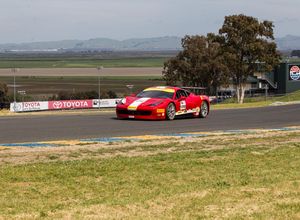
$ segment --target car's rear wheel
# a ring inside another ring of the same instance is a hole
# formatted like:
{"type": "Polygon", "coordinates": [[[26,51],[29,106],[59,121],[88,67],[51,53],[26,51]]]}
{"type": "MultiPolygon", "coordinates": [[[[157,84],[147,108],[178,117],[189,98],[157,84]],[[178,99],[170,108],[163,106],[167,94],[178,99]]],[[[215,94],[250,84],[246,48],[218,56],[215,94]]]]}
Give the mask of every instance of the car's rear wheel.
{"type": "Polygon", "coordinates": [[[208,105],[206,101],[204,101],[201,103],[200,112],[199,116],[202,118],[208,117],[207,116],[209,112],[209,110],[208,105]]]}
{"type": "Polygon", "coordinates": [[[169,104],[166,109],[166,119],[169,120],[173,120],[175,117],[176,113],[176,109],[174,103],[169,103],[169,104]]]}

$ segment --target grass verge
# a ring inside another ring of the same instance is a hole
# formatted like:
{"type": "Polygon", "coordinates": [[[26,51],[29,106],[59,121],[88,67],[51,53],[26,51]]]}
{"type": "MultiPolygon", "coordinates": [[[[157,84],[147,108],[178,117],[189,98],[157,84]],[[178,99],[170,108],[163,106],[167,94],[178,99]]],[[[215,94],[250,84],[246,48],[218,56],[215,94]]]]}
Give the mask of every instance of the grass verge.
{"type": "Polygon", "coordinates": [[[235,103],[235,99],[230,99],[226,100],[220,104],[212,105],[212,109],[219,109],[238,108],[244,108],[261,107],[268,106],[272,104],[272,103],[281,102],[286,103],[291,102],[300,101],[300,90],[281,96],[274,97],[270,96],[266,99],[263,96],[261,97],[245,98],[244,103],[242,104],[235,103]]]}
{"type": "MultiPolygon", "coordinates": [[[[300,217],[300,131],[284,132],[274,132],[267,135],[258,134],[221,136],[212,138],[193,138],[183,141],[160,143],[156,142],[151,144],[144,143],[138,144],[132,143],[102,146],[88,148],[83,146],[79,150],[71,152],[65,151],[63,155],[56,151],[43,152],[48,157],[41,160],[39,158],[33,159],[28,163],[1,163],[0,168],[0,218],[45,219],[80,219],[84,218],[105,219],[204,219],[215,219],[219,218],[232,219],[296,219],[300,217]]],[[[2,153],[1,157],[12,157],[13,152],[2,153]]],[[[19,150],[20,161],[25,150],[19,150]]]]}

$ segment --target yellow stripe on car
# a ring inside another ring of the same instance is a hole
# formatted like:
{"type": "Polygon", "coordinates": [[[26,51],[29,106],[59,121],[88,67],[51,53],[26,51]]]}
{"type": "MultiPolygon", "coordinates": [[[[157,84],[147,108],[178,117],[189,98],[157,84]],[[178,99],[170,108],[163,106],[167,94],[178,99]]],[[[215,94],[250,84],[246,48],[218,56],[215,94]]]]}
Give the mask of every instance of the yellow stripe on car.
{"type": "Polygon", "coordinates": [[[139,105],[143,104],[144,103],[150,99],[151,98],[141,98],[134,101],[134,102],[129,105],[127,109],[129,110],[136,111],[139,105]]]}
{"type": "Polygon", "coordinates": [[[170,88],[164,87],[150,87],[152,88],[148,88],[143,91],[162,91],[170,93],[174,93],[175,91],[175,90],[170,88]]]}

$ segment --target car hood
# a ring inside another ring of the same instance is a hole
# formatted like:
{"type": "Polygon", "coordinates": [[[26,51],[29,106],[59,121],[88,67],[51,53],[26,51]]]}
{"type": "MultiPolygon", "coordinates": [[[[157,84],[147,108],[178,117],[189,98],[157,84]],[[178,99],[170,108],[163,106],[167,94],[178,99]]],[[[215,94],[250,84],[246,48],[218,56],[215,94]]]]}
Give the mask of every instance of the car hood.
{"type": "Polygon", "coordinates": [[[126,104],[124,105],[128,106],[128,109],[130,109],[134,110],[139,107],[150,106],[153,104],[159,103],[159,105],[166,101],[167,101],[167,99],[157,98],[148,98],[130,97],[126,97],[126,104]]]}

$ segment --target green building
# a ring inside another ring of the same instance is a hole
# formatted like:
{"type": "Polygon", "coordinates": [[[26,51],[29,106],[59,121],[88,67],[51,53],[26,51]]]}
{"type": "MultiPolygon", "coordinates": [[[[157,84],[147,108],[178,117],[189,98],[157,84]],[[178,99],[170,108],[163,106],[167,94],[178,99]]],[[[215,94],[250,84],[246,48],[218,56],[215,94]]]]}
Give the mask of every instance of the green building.
{"type": "Polygon", "coordinates": [[[274,73],[274,81],[277,85],[275,92],[279,94],[283,94],[293,92],[299,90],[300,90],[300,63],[281,63],[279,67],[275,69],[274,73]]]}
{"type": "MultiPolygon", "coordinates": [[[[261,73],[257,72],[252,76],[248,77],[245,87],[246,94],[252,95],[257,94],[267,93],[278,94],[283,94],[290,93],[295,91],[300,90],[300,63],[290,63],[284,62],[286,63],[282,63],[270,73],[261,73]]],[[[223,87],[219,90],[221,95],[225,94],[229,94],[234,95],[235,93],[235,88],[233,84],[230,84],[227,88],[223,87]]]]}

